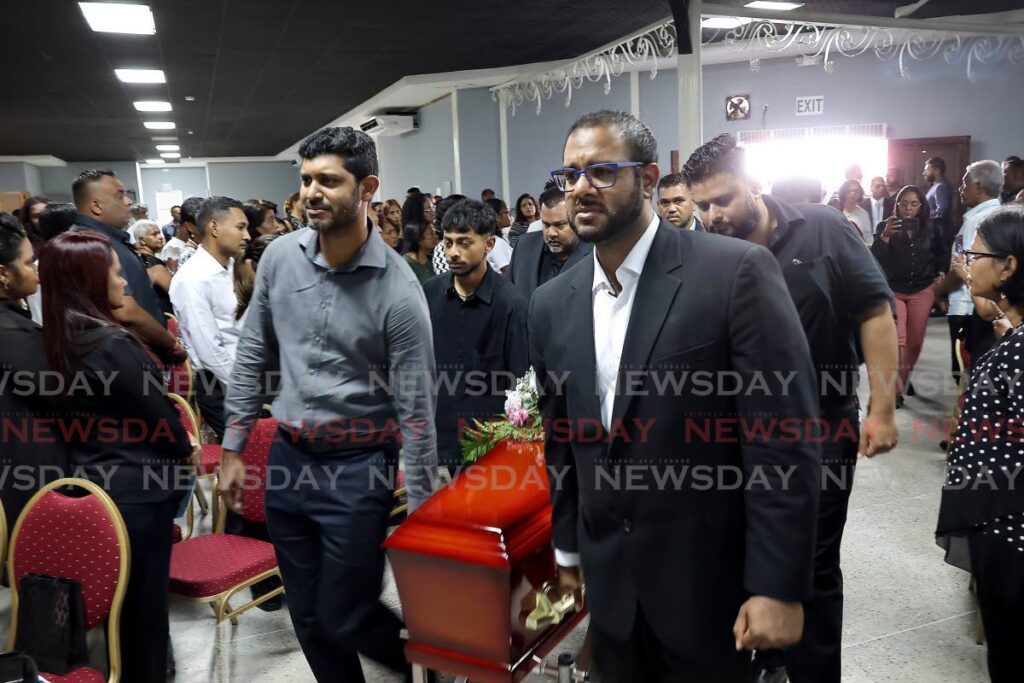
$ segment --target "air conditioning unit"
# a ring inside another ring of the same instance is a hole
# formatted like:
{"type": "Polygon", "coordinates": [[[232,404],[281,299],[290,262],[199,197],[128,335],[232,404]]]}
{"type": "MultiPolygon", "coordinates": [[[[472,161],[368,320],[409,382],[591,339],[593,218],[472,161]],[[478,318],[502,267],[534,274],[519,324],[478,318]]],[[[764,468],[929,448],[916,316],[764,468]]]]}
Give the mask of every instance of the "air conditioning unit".
{"type": "Polygon", "coordinates": [[[400,135],[418,129],[418,121],[416,114],[384,115],[372,117],[359,126],[366,133],[372,136],[383,136],[400,135]]]}

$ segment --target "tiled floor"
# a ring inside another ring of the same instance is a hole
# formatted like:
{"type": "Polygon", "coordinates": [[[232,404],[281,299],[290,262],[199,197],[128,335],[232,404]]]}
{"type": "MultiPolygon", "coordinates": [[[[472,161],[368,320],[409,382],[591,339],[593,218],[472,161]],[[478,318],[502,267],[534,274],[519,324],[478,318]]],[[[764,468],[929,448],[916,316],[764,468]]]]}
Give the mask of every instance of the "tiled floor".
{"type": "MultiPolygon", "coordinates": [[[[967,575],[944,564],[933,537],[945,456],[921,424],[946,415],[952,396],[908,397],[906,407],[897,413],[903,441],[895,452],[859,464],[842,554],[846,581],[843,680],[852,683],[973,683],[986,681],[983,647],[974,643],[975,613],[967,591],[967,575]]],[[[178,661],[177,683],[308,682],[313,680],[295,640],[286,611],[268,613],[252,610],[241,617],[238,626],[215,625],[210,607],[173,602],[171,630],[178,661]]],[[[945,320],[932,320],[919,368],[934,374],[947,372],[949,353],[945,320]]],[[[400,680],[367,662],[368,681],[383,682],[400,680]]],[[[559,651],[578,649],[583,633],[579,628],[559,651]]],[[[389,575],[384,600],[397,608],[397,595],[389,575]]],[[[0,623],[6,623],[9,609],[0,602],[0,623]]],[[[536,676],[530,682],[551,680],[536,676]]]]}

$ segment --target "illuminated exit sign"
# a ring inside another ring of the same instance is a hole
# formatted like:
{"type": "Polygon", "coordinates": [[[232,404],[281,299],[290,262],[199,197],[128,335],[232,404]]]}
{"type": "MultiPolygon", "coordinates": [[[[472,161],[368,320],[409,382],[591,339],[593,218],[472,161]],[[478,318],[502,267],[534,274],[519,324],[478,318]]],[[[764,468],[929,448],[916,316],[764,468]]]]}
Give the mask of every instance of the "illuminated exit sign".
{"type": "Polygon", "coordinates": [[[796,98],[796,115],[800,116],[823,115],[824,96],[805,96],[796,98]]]}

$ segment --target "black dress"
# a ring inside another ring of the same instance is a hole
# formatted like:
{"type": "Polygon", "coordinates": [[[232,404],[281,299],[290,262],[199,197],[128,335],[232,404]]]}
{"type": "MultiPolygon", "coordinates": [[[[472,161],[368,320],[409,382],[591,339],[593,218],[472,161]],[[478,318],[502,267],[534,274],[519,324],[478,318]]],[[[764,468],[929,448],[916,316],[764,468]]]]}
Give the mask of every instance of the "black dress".
{"type": "Polygon", "coordinates": [[[32,321],[28,311],[16,301],[4,299],[0,301],[0,466],[7,474],[0,484],[0,494],[7,520],[8,534],[12,531],[18,515],[31,496],[45,484],[60,478],[68,465],[68,448],[59,435],[58,421],[62,415],[53,383],[56,379],[49,371],[43,348],[42,328],[32,321]]]}
{"type": "Polygon", "coordinates": [[[947,562],[972,572],[976,578],[978,601],[986,634],[990,677],[995,682],[1023,680],[1018,651],[1020,642],[1024,640],[1024,625],[1019,617],[1024,611],[1024,383],[1024,330],[1016,329],[1009,332],[974,363],[956,436],[950,446],[936,534],[938,543],[947,550],[947,562]]]}
{"type": "MultiPolygon", "coordinates": [[[[173,308],[169,296],[169,292],[163,290],[154,283],[153,288],[157,298],[160,307],[164,314],[174,314],[173,308]]],[[[156,266],[165,266],[164,262],[155,255],[140,252],[140,256],[146,269],[156,266]]]]}

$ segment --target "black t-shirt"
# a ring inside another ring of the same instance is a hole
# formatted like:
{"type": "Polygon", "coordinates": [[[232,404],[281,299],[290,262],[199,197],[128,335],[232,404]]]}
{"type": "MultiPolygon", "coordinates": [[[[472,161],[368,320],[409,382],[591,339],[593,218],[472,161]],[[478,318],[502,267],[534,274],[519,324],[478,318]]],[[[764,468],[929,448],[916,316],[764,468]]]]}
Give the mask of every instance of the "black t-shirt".
{"type": "Polygon", "coordinates": [[[828,206],[817,204],[792,206],[766,194],[764,201],[777,226],[767,245],[778,261],[802,323],[819,377],[821,406],[835,405],[855,395],[859,368],[858,340],[859,316],[883,303],[894,305],[894,298],[884,275],[873,256],[840,212],[828,206]]]}

